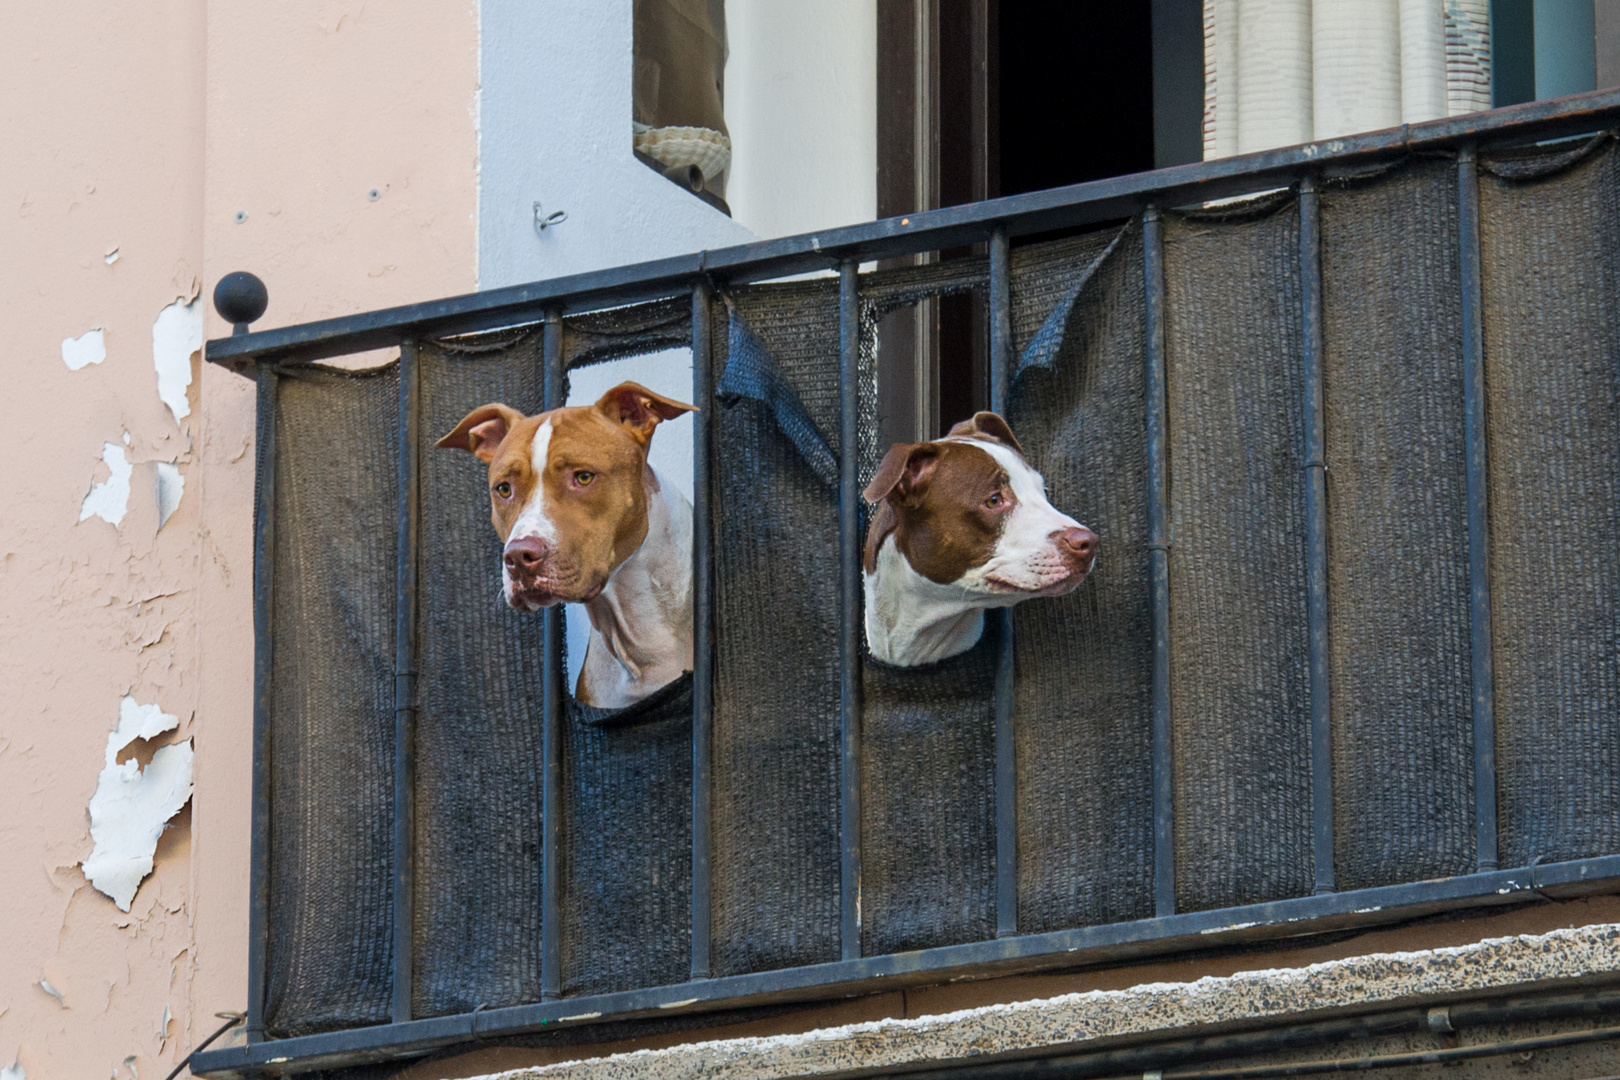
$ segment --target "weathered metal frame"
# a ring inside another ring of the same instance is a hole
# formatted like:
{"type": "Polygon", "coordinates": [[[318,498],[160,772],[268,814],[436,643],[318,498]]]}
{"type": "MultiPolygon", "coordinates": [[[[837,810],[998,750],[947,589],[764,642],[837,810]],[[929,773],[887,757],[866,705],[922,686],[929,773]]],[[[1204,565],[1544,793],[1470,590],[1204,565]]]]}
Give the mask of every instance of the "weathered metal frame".
{"type": "Polygon", "coordinates": [[[1620,124],[1620,90],[1549,101],[1303,146],[1100,181],[894,219],[211,341],[206,358],[257,378],[260,462],[274,462],[278,368],[379,347],[402,346],[398,636],[396,647],[394,991],[393,1024],[279,1040],[266,1040],[264,1026],[269,868],[275,468],[260,464],[255,523],[255,688],[247,1044],[196,1056],[198,1075],[289,1072],[419,1055],[471,1040],[544,1028],[822,999],[945,980],[1113,962],[1144,956],[1389,923],[1444,911],[1620,889],[1620,855],[1497,871],[1476,154],[1478,145],[1551,139],[1620,124]],[[991,404],[1005,409],[1011,368],[1009,243],[1013,237],[1142,216],[1148,356],[1146,356],[1153,648],[1154,918],[1019,937],[1011,619],[1001,617],[1001,649],[995,679],[996,940],[869,958],[860,954],[859,669],[856,363],[859,349],[858,262],[987,242],[990,255],[991,404]],[[560,1001],[559,881],[561,634],[558,612],[546,613],[542,806],[542,1002],[453,1016],[411,1019],[411,831],[420,473],[415,438],[421,414],[414,341],[543,320],[546,406],[561,405],[565,383],[561,319],[564,313],[689,294],[693,307],[695,667],[691,982],[560,1001]],[[1458,153],[1470,544],[1477,874],[1340,893],[1334,892],[1331,745],[1327,701],[1325,494],[1322,481],[1321,290],[1316,184],[1325,171],[1348,170],[1428,149],[1458,153]],[[1158,209],[1300,184],[1308,596],[1316,895],[1216,911],[1176,914],[1168,667],[1168,562],[1162,237],[1158,209]],[[841,958],[838,962],[736,976],[710,978],[709,775],[713,650],[712,286],[836,269],[840,279],[841,958]]]}

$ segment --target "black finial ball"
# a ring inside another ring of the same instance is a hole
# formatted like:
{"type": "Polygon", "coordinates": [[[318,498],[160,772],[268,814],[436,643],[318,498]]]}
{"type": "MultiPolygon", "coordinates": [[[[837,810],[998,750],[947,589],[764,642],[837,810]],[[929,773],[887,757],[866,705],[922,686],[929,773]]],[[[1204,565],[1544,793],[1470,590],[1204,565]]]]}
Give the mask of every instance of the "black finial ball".
{"type": "Polygon", "coordinates": [[[213,300],[216,311],[239,332],[245,332],[247,325],[261,317],[267,308],[268,296],[266,287],[260,279],[251,273],[239,271],[227,274],[219,280],[214,291],[213,300]]]}

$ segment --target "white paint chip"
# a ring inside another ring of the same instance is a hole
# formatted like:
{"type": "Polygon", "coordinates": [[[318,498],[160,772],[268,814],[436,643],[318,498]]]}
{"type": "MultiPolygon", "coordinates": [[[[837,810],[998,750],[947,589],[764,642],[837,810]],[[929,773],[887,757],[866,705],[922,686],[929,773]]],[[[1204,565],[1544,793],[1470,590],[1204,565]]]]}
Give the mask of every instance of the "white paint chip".
{"type": "Polygon", "coordinates": [[[170,1005],[166,1003],[156,1036],[160,1055],[169,1036],[169,1030],[172,1020],[172,1011],[170,1005]]]}
{"type": "Polygon", "coordinates": [[[120,256],[119,247],[115,246],[108,249],[104,256],[105,263],[110,266],[119,260],[120,256]]]}
{"type": "Polygon", "coordinates": [[[133,467],[127,458],[124,447],[108,441],[104,446],[101,458],[111,473],[106,481],[93,485],[82,502],[79,522],[97,515],[115,527],[120,524],[127,511],[133,467]]]}
{"type": "Polygon", "coordinates": [[[63,362],[70,370],[77,371],[91,364],[101,364],[106,358],[106,353],[103,329],[94,327],[77,338],[70,337],[62,340],[61,347],[61,354],[63,362]]]}
{"type": "Polygon", "coordinates": [[[20,1065],[20,1057],[15,1057],[13,1062],[10,1066],[0,1069],[0,1080],[26,1080],[27,1074],[25,1069],[20,1065]]]}
{"type": "Polygon", "coordinates": [[[191,356],[203,347],[203,308],[196,297],[188,301],[179,298],[161,310],[154,322],[152,332],[154,366],[156,370],[159,397],[170,409],[177,423],[190,413],[187,391],[192,380],[191,356]]]}
{"type": "Polygon", "coordinates": [[[156,477],[157,499],[159,514],[159,530],[164,526],[178,507],[183,494],[185,480],[176,462],[157,462],[156,467],[156,477]]]}
{"type": "Polygon", "coordinates": [[[141,705],[128,695],[121,700],[118,725],[109,736],[97,788],[88,805],[94,849],[82,865],[86,877],[96,889],[109,896],[122,911],[128,912],[139,883],[152,871],[156,844],[168,821],[186,804],[192,793],[193,748],[190,739],[159,748],[144,771],[133,758],[118,765],[117,754],[136,739],[150,739],[178,727],[178,717],[162,712],[158,705],[141,705]]]}
{"type": "Polygon", "coordinates": [[[56,999],[63,1007],[66,1007],[65,996],[46,979],[41,979],[39,983],[40,987],[49,995],[56,999]]]}
{"type": "Polygon", "coordinates": [[[126,1057],[123,1062],[124,1067],[128,1070],[133,1078],[138,1079],[137,1056],[132,1054],[126,1057]]]}

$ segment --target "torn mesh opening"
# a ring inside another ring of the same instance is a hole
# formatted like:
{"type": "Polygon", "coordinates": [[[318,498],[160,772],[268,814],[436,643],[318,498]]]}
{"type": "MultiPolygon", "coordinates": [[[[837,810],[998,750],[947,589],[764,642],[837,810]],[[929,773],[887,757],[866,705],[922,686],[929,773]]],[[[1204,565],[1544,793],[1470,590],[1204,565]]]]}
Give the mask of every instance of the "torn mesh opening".
{"type": "MultiPolygon", "coordinates": [[[[984,296],[988,286],[988,259],[982,255],[882,270],[860,276],[860,369],[863,374],[859,424],[860,440],[859,482],[864,486],[875,472],[888,448],[880,437],[883,419],[880,415],[877,379],[880,327],[888,316],[926,301],[971,292],[984,296]]],[[[867,509],[862,502],[862,530],[867,524],[867,509]]]]}

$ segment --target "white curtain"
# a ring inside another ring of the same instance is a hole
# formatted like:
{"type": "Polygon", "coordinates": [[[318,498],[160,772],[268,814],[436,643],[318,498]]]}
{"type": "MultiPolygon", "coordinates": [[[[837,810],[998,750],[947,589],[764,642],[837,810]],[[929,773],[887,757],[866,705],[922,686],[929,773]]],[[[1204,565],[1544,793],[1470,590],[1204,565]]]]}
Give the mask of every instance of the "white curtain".
{"type": "Polygon", "coordinates": [[[1204,151],[1207,159],[1342,136],[1488,108],[1490,103],[1489,0],[1204,0],[1205,70],[1204,151]]]}

